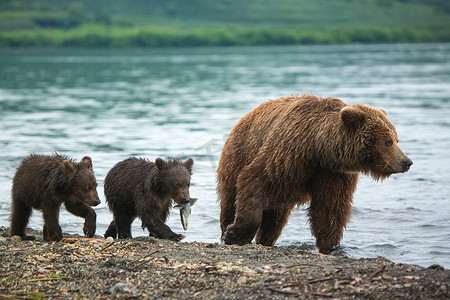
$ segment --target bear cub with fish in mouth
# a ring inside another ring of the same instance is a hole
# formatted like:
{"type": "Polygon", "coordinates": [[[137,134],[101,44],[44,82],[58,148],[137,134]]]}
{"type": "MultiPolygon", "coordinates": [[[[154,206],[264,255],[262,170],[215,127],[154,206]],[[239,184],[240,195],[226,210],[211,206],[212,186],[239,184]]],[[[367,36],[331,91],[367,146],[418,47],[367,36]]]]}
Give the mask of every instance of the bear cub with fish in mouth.
{"type": "Polygon", "coordinates": [[[194,160],[190,158],[183,162],[176,159],[166,161],[158,157],[154,163],[142,158],[132,157],[116,164],[108,173],[104,182],[104,190],[107,203],[114,217],[105,234],[105,238],[110,236],[114,238],[131,238],[131,224],[137,216],[141,219],[143,228],[147,228],[150,236],[177,241],[182,240],[185,236],[181,234],[176,234],[165,223],[172,205],[172,200],[181,205],[189,203],[191,199],[189,192],[190,182],[194,160]]]}

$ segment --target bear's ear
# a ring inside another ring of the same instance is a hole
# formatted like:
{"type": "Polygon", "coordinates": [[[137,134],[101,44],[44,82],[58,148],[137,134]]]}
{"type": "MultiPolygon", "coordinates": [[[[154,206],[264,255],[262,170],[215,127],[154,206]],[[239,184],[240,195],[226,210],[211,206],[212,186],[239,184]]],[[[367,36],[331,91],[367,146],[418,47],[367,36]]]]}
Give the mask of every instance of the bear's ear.
{"type": "Polygon", "coordinates": [[[357,108],[351,106],[347,106],[343,108],[342,108],[340,112],[340,116],[342,120],[345,125],[351,128],[357,128],[361,125],[362,125],[365,119],[365,113],[361,110],[357,108]]]}
{"type": "Polygon", "coordinates": [[[157,158],[155,161],[155,163],[158,169],[161,171],[165,168],[166,162],[161,158],[157,158]]]}
{"type": "Polygon", "coordinates": [[[194,161],[192,158],[189,158],[183,163],[187,170],[191,173],[192,173],[192,169],[194,161]]]}
{"type": "Polygon", "coordinates": [[[83,157],[80,164],[85,165],[87,168],[92,170],[93,166],[91,158],[88,156],[84,156],[86,157],[83,157]]]}
{"type": "Polygon", "coordinates": [[[73,163],[68,160],[65,159],[63,162],[63,165],[66,172],[69,177],[73,177],[75,175],[76,171],[76,169],[73,163]]]}
{"type": "Polygon", "coordinates": [[[386,116],[387,116],[387,111],[385,109],[379,108],[381,109],[377,109],[386,116]]]}

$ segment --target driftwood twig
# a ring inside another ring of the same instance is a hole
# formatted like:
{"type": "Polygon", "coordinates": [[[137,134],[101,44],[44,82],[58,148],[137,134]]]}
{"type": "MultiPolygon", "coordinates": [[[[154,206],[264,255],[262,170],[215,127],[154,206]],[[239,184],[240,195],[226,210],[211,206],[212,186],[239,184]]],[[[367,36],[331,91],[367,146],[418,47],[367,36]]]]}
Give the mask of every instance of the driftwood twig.
{"type": "Polygon", "coordinates": [[[298,293],[294,291],[288,290],[284,290],[272,287],[267,287],[268,290],[279,293],[293,295],[298,295],[298,293]]]}
{"type": "MultiPolygon", "coordinates": [[[[142,261],[142,262],[135,265],[131,267],[130,268],[130,269],[134,269],[148,262],[147,258],[152,256],[157,253],[161,251],[170,249],[172,248],[162,248],[158,250],[157,250],[142,258],[145,261],[142,261]]],[[[167,258],[165,258],[166,260],[167,262],[167,258]]]]}
{"type": "Polygon", "coordinates": [[[300,266],[310,266],[319,267],[324,269],[326,267],[316,264],[303,263],[299,264],[294,264],[286,267],[287,269],[300,266]]]}
{"type": "Polygon", "coordinates": [[[373,272],[373,273],[364,281],[369,282],[375,277],[381,273],[386,269],[386,266],[382,266],[382,267],[373,272]]]}
{"type": "Polygon", "coordinates": [[[310,284],[314,283],[327,281],[337,279],[336,277],[327,277],[329,278],[325,278],[313,280],[308,281],[307,283],[310,284]]]}

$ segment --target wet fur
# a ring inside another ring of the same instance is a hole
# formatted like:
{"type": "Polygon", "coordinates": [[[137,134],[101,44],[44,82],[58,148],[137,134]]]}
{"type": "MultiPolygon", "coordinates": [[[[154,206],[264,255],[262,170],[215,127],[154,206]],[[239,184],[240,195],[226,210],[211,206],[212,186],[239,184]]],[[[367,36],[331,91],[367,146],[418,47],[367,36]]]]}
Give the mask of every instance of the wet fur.
{"type": "Polygon", "coordinates": [[[189,159],[183,163],[178,160],[165,161],[160,158],[153,162],[140,158],[131,157],[117,164],[110,170],[105,179],[104,188],[107,203],[113,214],[114,218],[105,233],[105,237],[121,238],[131,238],[131,224],[137,216],[141,219],[143,228],[147,228],[151,236],[178,241],[182,239],[183,235],[174,233],[165,223],[172,206],[172,199],[180,203],[189,198],[189,188],[192,171],[193,160],[189,159]]]}
{"type": "Polygon", "coordinates": [[[312,232],[317,240],[317,246],[321,252],[328,252],[341,241],[344,229],[350,218],[352,210],[352,198],[361,172],[370,175],[377,180],[386,178],[393,173],[406,171],[408,167],[403,166],[410,161],[397,145],[398,140],[395,128],[387,118],[384,110],[374,109],[362,104],[350,106],[335,98],[321,98],[314,96],[294,96],[270,101],[262,104],[241,119],[234,127],[224,146],[217,172],[218,184],[217,188],[221,209],[220,221],[223,241],[228,244],[248,244],[256,235],[256,242],[265,245],[273,245],[280,235],[294,206],[309,203],[308,213],[312,232]],[[388,148],[384,144],[387,139],[392,139],[394,145],[388,148]]]}
{"type": "Polygon", "coordinates": [[[20,236],[24,239],[34,239],[34,237],[25,235],[25,230],[33,209],[41,210],[44,218],[43,238],[47,241],[59,241],[62,237],[62,231],[58,221],[60,207],[63,202],[67,210],[77,216],[85,218],[84,232],[89,238],[94,235],[96,228],[96,213],[91,207],[100,203],[96,189],[97,185],[92,168],[92,162],[89,157],[85,157],[78,163],[67,157],[56,154],[51,156],[35,154],[31,155],[23,159],[13,179],[12,190],[12,206],[10,234],[20,236]],[[87,190],[88,186],[92,189],[87,190]]]}

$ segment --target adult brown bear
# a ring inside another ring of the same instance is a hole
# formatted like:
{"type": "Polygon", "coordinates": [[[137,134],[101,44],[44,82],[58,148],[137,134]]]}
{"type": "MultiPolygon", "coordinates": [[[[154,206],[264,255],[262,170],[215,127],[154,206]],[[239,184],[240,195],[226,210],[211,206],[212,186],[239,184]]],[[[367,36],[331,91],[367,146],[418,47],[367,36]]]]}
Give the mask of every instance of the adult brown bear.
{"type": "Polygon", "coordinates": [[[308,214],[312,232],[316,239],[316,244],[320,252],[325,253],[330,251],[339,244],[345,227],[350,218],[352,210],[352,199],[360,173],[371,175],[375,180],[387,178],[392,174],[408,171],[413,162],[399,149],[396,130],[388,119],[384,110],[372,108],[362,104],[350,106],[335,98],[321,98],[314,96],[292,96],[263,103],[244,117],[235,125],[224,146],[217,172],[219,201],[221,206],[220,220],[223,240],[227,244],[241,244],[250,243],[256,234],[256,243],[264,245],[273,245],[280,235],[294,206],[309,203],[308,214]]]}

